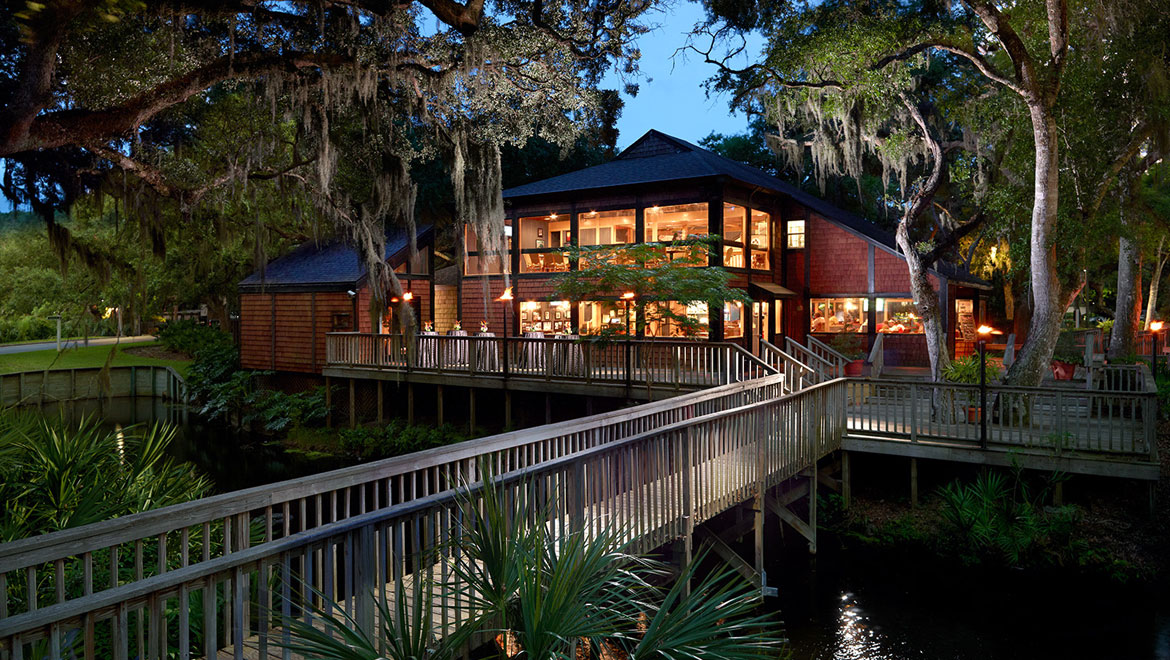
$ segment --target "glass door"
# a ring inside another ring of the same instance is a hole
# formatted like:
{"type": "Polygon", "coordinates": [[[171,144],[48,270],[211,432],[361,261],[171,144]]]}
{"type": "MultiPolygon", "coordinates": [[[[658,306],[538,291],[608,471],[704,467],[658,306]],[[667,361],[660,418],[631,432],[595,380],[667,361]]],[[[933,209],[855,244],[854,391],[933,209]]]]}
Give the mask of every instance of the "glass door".
{"type": "Polygon", "coordinates": [[[770,317],[770,313],[771,301],[754,301],[752,305],[752,340],[751,347],[753,354],[759,355],[760,351],[760,340],[769,340],[769,333],[771,328],[770,317]]]}

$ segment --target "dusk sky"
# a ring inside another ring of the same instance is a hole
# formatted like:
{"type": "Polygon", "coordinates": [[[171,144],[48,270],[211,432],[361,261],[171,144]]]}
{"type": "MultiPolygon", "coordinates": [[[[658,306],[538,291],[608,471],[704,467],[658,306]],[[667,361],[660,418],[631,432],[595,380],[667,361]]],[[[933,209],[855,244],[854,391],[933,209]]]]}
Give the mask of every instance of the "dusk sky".
{"type": "MultiPolygon", "coordinates": [[[[687,35],[694,25],[704,17],[701,5],[693,2],[680,2],[667,9],[671,13],[654,15],[650,21],[661,24],[659,28],[641,38],[639,45],[642,50],[640,90],[636,97],[623,96],[626,104],[619,122],[619,147],[625,147],[651,128],[696,143],[713,131],[726,134],[745,131],[748,119],[742,114],[730,115],[727,95],[707,97],[702,83],[716,72],[713,66],[702,62],[702,58],[694,54],[675,56],[675,51],[685,45],[687,35]]],[[[621,88],[621,82],[616,75],[610,75],[605,86],[621,88]]],[[[752,55],[758,54],[762,41],[757,41],[749,51],[752,55]]]]}

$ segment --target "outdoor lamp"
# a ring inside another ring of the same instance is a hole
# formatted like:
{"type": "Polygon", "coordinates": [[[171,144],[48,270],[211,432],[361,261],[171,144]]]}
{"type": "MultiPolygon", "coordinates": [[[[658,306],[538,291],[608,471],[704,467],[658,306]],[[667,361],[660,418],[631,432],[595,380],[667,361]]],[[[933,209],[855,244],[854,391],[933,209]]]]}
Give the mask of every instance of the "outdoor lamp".
{"type": "Polygon", "coordinates": [[[986,412],[987,403],[986,388],[986,338],[995,331],[991,326],[981,325],[976,329],[979,339],[977,343],[978,348],[979,366],[980,414],[980,444],[983,449],[987,449],[987,435],[986,412]]]}
{"type": "Polygon", "coordinates": [[[1157,368],[1158,364],[1157,360],[1158,348],[1158,336],[1164,325],[1161,320],[1150,322],[1150,329],[1152,333],[1151,360],[1151,365],[1152,375],[1156,381],[1158,369],[1157,368]]]}
{"type": "Polygon", "coordinates": [[[403,294],[402,298],[403,300],[408,302],[412,300],[413,296],[412,292],[408,291],[403,294]]]}

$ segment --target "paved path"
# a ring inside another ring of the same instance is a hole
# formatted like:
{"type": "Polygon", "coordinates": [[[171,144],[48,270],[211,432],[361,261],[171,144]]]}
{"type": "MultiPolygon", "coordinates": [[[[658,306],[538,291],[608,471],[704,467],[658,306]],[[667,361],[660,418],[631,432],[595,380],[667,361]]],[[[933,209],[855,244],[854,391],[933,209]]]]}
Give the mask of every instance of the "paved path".
{"type": "MultiPolygon", "coordinates": [[[[56,349],[56,340],[43,342],[16,344],[0,345],[0,355],[12,354],[56,349]]],[[[151,335],[121,337],[120,343],[125,344],[147,342],[156,339],[151,335]]],[[[96,337],[89,340],[89,346],[95,346],[110,345],[118,342],[118,338],[112,337],[96,337]]],[[[62,341],[63,348],[71,348],[84,345],[84,340],[78,339],[62,341]]]]}

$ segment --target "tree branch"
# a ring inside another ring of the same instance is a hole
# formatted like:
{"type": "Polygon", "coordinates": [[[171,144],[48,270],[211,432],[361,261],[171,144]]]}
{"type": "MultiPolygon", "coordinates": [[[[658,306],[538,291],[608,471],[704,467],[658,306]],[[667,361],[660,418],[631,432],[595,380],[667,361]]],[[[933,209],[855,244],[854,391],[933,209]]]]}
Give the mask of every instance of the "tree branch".
{"type": "Polygon", "coordinates": [[[24,139],[0,142],[0,157],[31,150],[60,148],[64,146],[92,144],[115,136],[126,135],[157,114],[192,97],[217,83],[230,79],[252,79],[275,74],[291,74],[307,68],[334,68],[352,62],[351,58],[342,55],[293,53],[281,54],[247,53],[221,57],[205,65],[141,93],[120,106],[104,110],[61,110],[37,116],[32,122],[24,139]]]}

